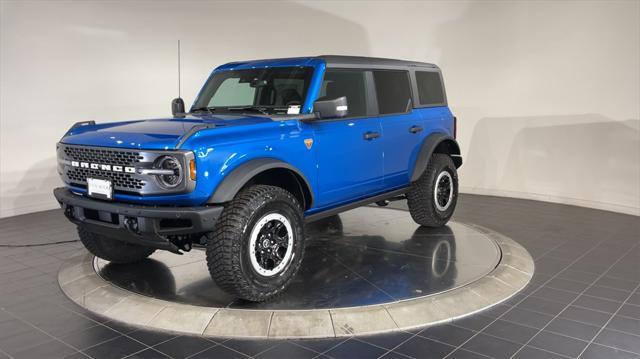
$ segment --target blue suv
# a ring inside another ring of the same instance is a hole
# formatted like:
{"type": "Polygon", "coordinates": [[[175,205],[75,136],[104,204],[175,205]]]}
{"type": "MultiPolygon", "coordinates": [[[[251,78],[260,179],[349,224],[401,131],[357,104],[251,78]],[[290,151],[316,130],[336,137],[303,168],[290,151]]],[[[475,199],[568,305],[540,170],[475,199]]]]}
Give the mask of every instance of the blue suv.
{"type": "Polygon", "coordinates": [[[443,226],[453,214],[458,194],[457,168],[463,163],[456,139],[456,119],[448,108],[440,69],[433,64],[366,57],[320,56],[235,62],[220,66],[212,72],[188,113],[181,98],[172,101],[172,118],[97,124],[92,121],[76,123],[57,144],[58,171],[66,186],[53,191],[67,218],[78,226],[80,240],[93,255],[115,263],[131,263],[144,259],[158,249],[179,253],[190,250],[193,245],[205,245],[209,272],[219,287],[240,298],[262,302],[282,292],[299,269],[304,253],[305,223],[368,204],[386,205],[393,200],[406,199],[413,219],[422,226],[443,226]]]}

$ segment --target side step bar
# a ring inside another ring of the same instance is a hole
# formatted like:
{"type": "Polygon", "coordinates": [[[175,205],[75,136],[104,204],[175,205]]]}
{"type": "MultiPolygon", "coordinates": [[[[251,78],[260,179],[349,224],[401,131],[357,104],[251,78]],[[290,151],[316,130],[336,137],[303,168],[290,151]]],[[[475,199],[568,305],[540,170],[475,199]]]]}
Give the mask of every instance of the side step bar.
{"type": "Polygon", "coordinates": [[[325,210],[321,212],[315,213],[305,217],[305,222],[308,223],[312,222],[344,212],[348,210],[367,205],[373,203],[377,203],[383,201],[393,201],[407,198],[404,195],[409,191],[410,187],[405,187],[400,189],[367,198],[341,206],[325,210]]]}

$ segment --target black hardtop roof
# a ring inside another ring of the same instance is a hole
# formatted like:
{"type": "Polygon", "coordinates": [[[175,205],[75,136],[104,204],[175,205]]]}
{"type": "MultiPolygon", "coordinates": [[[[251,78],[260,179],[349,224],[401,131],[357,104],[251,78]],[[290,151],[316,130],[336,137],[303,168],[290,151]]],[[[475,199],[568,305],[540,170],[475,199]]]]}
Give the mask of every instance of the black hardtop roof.
{"type": "Polygon", "coordinates": [[[405,69],[411,67],[429,68],[439,72],[439,67],[434,64],[422,62],[411,61],[383,58],[355,56],[333,55],[321,55],[319,56],[296,57],[288,58],[262,59],[257,60],[241,61],[227,63],[217,68],[223,70],[235,68],[250,68],[254,66],[260,67],[265,66],[287,65],[288,66],[303,66],[308,65],[314,61],[320,60],[326,63],[327,67],[332,68],[351,68],[374,69],[405,69]]]}
{"type": "Polygon", "coordinates": [[[422,62],[410,61],[385,58],[353,56],[333,55],[322,55],[316,57],[324,60],[327,64],[327,66],[337,67],[338,66],[348,66],[377,67],[420,67],[439,68],[435,64],[422,62]]]}

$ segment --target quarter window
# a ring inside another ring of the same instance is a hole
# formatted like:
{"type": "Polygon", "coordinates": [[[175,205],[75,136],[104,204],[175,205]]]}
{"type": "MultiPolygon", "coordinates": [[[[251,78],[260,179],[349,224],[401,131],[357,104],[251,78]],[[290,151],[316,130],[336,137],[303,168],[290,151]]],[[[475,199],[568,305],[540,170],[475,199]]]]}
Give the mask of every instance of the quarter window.
{"type": "Polygon", "coordinates": [[[366,116],[367,112],[365,77],[365,72],[357,70],[326,70],[318,100],[332,100],[344,96],[347,98],[348,110],[348,117],[366,116]]]}
{"type": "Polygon", "coordinates": [[[444,104],[444,93],[441,78],[439,72],[416,71],[416,81],[418,89],[419,100],[421,105],[440,105],[444,104]]]}
{"type": "Polygon", "coordinates": [[[373,71],[378,105],[380,114],[387,114],[408,112],[412,106],[411,99],[411,93],[408,72],[404,71],[391,71],[386,70],[382,71],[373,71]]]}

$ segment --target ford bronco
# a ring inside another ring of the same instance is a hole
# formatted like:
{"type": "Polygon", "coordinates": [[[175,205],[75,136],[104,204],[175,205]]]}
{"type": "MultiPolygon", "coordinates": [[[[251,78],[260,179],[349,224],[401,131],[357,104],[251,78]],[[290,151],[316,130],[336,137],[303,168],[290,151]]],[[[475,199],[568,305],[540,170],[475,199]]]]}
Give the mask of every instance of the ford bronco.
{"type": "Polygon", "coordinates": [[[144,259],[158,249],[179,253],[200,244],[205,247],[209,273],[219,287],[238,297],[252,301],[265,301],[283,291],[301,266],[305,248],[305,223],[368,204],[387,205],[389,201],[407,199],[411,217],[421,226],[443,226],[453,214],[458,194],[457,168],[463,163],[456,139],[456,119],[448,108],[440,69],[433,64],[386,59],[343,56],[322,56],[227,63],[214,70],[187,112],[182,99],[173,99],[171,118],[109,123],[79,122],[72,126],[57,145],[58,171],[65,185],[53,191],[67,218],[77,226],[80,239],[91,254],[115,263],[131,263],[144,259]]]}

